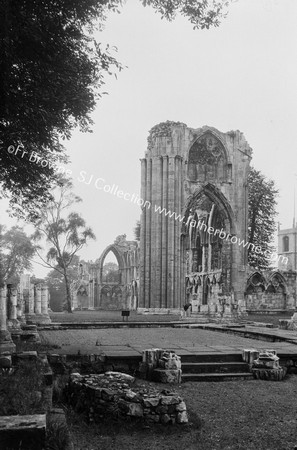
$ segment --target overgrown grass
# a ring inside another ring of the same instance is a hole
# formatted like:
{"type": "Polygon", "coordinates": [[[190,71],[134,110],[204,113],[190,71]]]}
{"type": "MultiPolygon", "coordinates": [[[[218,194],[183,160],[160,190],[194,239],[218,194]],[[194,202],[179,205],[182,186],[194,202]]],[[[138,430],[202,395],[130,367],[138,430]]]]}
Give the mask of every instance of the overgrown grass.
{"type": "Polygon", "coordinates": [[[41,371],[42,367],[39,362],[21,362],[13,374],[7,375],[2,375],[0,378],[0,415],[24,415],[44,413],[45,409],[43,403],[42,394],[45,384],[41,371]]]}

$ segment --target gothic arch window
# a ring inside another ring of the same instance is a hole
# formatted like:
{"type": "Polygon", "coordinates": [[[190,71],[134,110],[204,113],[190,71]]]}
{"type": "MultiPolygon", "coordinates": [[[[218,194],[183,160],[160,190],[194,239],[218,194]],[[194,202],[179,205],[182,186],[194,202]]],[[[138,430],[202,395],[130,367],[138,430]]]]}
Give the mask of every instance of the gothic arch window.
{"type": "Polygon", "coordinates": [[[209,226],[216,230],[225,229],[225,221],[223,212],[219,206],[215,203],[206,195],[202,195],[196,202],[191,205],[188,214],[189,218],[184,241],[186,251],[185,256],[185,261],[187,274],[205,272],[222,269],[222,250],[223,244],[217,232],[215,236],[207,231],[209,226]]]}
{"type": "Polygon", "coordinates": [[[191,181],[198,181],[202,182],[206,181],[217,180],[221,182],[226,180],[226,170],[227,164],[225,150],[221,142],[210,132],[206,132],[193,144],[189,152],[188,165],[188,176],[191,181]]]}
{"type": "Polygon", "coordinates": [[[288,252],[289,250],[289,238],[288,236],[284,236],[283,239],[283,252],[288,252]]]}

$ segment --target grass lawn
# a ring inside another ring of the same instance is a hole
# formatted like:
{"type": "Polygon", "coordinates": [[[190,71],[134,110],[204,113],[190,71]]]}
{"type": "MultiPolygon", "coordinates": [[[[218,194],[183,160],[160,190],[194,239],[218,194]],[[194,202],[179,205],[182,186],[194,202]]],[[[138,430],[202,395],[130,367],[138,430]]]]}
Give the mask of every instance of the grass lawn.
{"type": "MultiPolygon", "coordinates": [[[[68,410],[68,417],[75,450],[134,450],[138,449],[165,450],[214,450],[218,449],[239,450],[293,450],[297,442],[297,409],[295,399],[297,392],[297,376],[289,375],[283,382],[273,382],[257,380],[245,381],[235,381],[220,383],[209,382],[197,383],[185,383],[175,389],[183,397],[186,402],[190,419],[190,425],[166,426],[157,424],[146,427],[140,424],[130,423],[123,423],[86,424],[81,417],[68,410]]],[[[159,385],[163,390],[165,385],[159,385]]]]}

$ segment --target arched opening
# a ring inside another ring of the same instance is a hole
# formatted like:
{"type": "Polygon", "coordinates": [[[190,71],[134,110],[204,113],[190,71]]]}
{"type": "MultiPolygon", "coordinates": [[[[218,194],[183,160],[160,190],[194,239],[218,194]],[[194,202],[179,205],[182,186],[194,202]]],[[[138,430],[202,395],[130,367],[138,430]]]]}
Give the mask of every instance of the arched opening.
{"type": "Polygon", "coordinates": [[[107,254],[104,259],[102,270],[102,283],[104,283],[115,284],[113,283],[120,284],[121,282],[121,273],[119,269],[119,266],[118,261],[115,255],[111,249],[107,254]]]}
{"type": "Polygon", "coordinates": [[[192,303],[193,311],[208,312],[208,308],[213,308],[214,312],[216,311],[216,306],[219,302],[219,295],[229,295],[230,286],[231,280],[230,279],[232,254],[233,248],[224,238],[228,234],[235,231],[231,230],[232,216],[232,212],[229,205],[226,200],[216,189],[213,185],[209,184],[191,198],[188,203],[185,215],[185,223],[182,229],[182,234],[181,243],[185,257],[186,279],[185,300],[192,303]],[[196,282],[198,277],[201,281],[198,286],[196,282]],[[216,280],[221,280],[220,284],[216,280]]]}

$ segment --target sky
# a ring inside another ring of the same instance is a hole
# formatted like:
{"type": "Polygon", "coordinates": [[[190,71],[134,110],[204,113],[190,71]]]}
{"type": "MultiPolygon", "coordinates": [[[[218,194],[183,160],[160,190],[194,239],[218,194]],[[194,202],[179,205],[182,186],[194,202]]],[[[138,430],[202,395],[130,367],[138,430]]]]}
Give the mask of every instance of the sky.
{"type": "MultiPolygon", "coordinates": [[[[84,260],[96,260],[107,246],[120,234],[126,234],[128,239],[134,239],[133,229],[140,216],[140,209],[138,205],[96,189],[95,182],[98,178],[104,179],[104,184],[116,185],[125,192],[140,195],[140,160],[145,155],[148,132],[154,125],[167,120],[180,121],[193,128],[209,125],[223,132],[239,129],[243,133],[253,151],[252,165],[275,182],[279,190],[277,219],[283,228],[291,228],[294,211],[294,187],[297,183],[297,177],[295,132],[297,120],[297,0],[239,0],[230,5],[228,14],[219,27],[208,30],[195,30],[186,18],[179,17],[173,22],[166,22],[149,7],[144,8],[139,0],[128,0],[119,13],[111,13],[108,17],[104,30],[96,35],[97,40],[117,47],[116,57],[126,67],[116,76],[106,77],[104,89],[109,94],[103,96],[92,115],[94,123],[92,133],[82,133],[77,130],[65,145],[71,160],[68,168],[72,171],[74,192],[84,200],[75,207],[93,230],[97,238],[79,253],[84,260]]],[[[1,222],[11,226],[16,223],[4,212],[8,204],[2,202],[0,206],[1,222]]],[[[34,265],[34,273],[38,276],[44,276],[48,271],[34,265]]]]}

